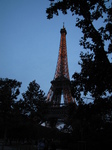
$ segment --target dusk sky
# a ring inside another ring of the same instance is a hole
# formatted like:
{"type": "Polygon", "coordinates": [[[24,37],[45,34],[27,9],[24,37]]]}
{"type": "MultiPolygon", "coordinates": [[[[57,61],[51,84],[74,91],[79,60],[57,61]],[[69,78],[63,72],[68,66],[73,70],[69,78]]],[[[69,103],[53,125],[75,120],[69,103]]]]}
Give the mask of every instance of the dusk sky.
{"type": "Polygon", "coordinates": [[[70,13],[67,15],[62,15],[60,12],[60,15],[50,20],[47,19],[46,8],[48,8],[50,3],[49,0],[0,0],[0,78],[6,78],[15,79],[22,82],[21,93],[26,91],[28,86],[31,81],[35,80],[39,84],[41,89],[47,94],[50,87],[50,81],[53,80],[54,75],[57,61],[60,41],[60,30],[63,26],[63,22],[65,23],[65,27],[67,31],[67,37],[66,35],[67,44],[68,62],[70,78],[71,78],[74,72],[80,70],[80,66],[78,64],[80,51],[81,51],[79,44],[80,35],[81,31],[75,27],[75,18],[70,13]]]}
{"type": "Polygon", "coordinates": [[[6,78],[15,79],[23,83],[20,89],[21,93],[25,92],[30,82],[34,80],[39,84],[41,89],[45,92],[46,96],[51,85],[50,83],[54,76],[57,62],[60,42],[60,30],[63,26],[63,21],[67,32],[67,37],[66,35],[67,45],[68,61],[70,80],[74,72],[79,72],[81,67],[77,64],[80,59],[79,55],[82,49],[79,44],[79,42],[81,35],[81,31],[75,26],[76,18],[70,12],[66,15],[63,15],[60,11],[60,14],[57,18],[57,16],[50,20],[47,19],[46,9],[48,8],[50,3],[49,0],[0,0],[0,78],[6,78]]]}

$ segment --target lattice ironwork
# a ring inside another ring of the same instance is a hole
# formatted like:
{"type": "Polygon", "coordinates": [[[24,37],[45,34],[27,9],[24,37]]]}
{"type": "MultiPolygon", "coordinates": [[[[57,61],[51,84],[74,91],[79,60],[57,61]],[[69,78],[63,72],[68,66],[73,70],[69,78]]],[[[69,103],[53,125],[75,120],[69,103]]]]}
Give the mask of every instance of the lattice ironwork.
{"type": "Polygon", "coordinates": [[[73,102],[74,101],[71,95],[71,90],[70,86],[71,87],[69,75],[68,62],[67,55],[66,38],[66,34],[67,34],[66,30],[63,24],[63,28],[60,31],[61,35],[59,51],[57,64],[55,73],[53,81],[51,81],[51,87],[48,93],[47,97],[47,101],[52,102],[54,103],[52,104],[56,104],[59,105],[61,101],[61,96],[63,95],[64,100],[64,104],[66,104],[70,102],[73,102]]]}
{"type": "Polygon", "coordinates": [[[59,77],[62,76],[69,79],[69,75],[68,64],[67,54],[66,41],[66,35],[67,33],[63,25],[63,30],[62,28],[60,32],[61,34],[60,46],[59,51],[58,58],[56,70],[54,78],[54,80],[59,77]]]}

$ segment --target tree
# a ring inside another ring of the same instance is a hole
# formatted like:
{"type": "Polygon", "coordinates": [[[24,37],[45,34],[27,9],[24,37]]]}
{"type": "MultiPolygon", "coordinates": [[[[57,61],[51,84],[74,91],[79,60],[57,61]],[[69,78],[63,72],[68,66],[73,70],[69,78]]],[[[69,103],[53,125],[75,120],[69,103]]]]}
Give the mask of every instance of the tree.
{"type": "Polygon", "coordinates": [[[24,108],[24,114],[25,114],[33,119],[38,120],[36,121],[40,121],[40,117],[43,115],[41,114],[43,110],[42,109],[45,99],[45,94],[40,88],[39,84],[37,84],[35,80],[31,82],[30,81],[28,88],[27,86],[27,90],[26,92],[22,94],[23,98],[24,108]]]}
{"type": "Polygon", "coordinates": [[[18,96],[20,92],[19,93],[19,89],[21,86],[21,82],[18,82],[18,81],[6,78],[5,79],[1,78],[0,79],[0,121],[1,137],[2,135],[1,139],[2,138],[4,137],[4,141],[5,141],[7,134],[7,132],[9,125],[12,126],[11,121],[12,121],[12,117],[14,106],[15,100],[17,100],[17,96],[18,96]]]}
{"type": "Polygon", "coordinates": [[[78,101],[82,102],[81,93],[82,91],[86,96],[88,92],[89,92],[94,99],[98,99],[105,96],[110,95],[112,94],[112,64],[110,61],[109,57],[111,56],[112,50],[112,30],[111,32],[112,24],[112,8],[110,5],[110,1],[108,0],[96,0],[92,1],[86,0],[64,0],[60,1],[50,0],[51,2],[50,6],[51,7],[47,8],[46,13],[48,14],[47,18],[50,19],[54,16],[52,14],[59,15],[59,9],[63,14],[67,14],[67,10],[71,10],[72,14],[77,16],[76,22],[76,26],[80,28],[82,30],[83,36],[82,38],[81,36],[80,44],[86,51],[85,53],[83,52],[80,53],[81,60],[79,64],[81,65],[81,72],[79,73],[74,73],[73,78],[72,85],[73,89],[72,89],[74,96],[78,101]],[[102,20],[102,24],[100,28],[95,27],[95,22],[98,22],[101,18],[102,20]],[[105,48],[105,43],[109,45],[105,48]]]}
{"type": "Polygon", "coordinates": [[[27,88],[27,91],[22,94],[23,97],[24,98],[19,100],[15,103],[14,104],[11,116],[11,121],[12,125],[8,133],[9,137],[10,138],[12,139],[13,138],[21,140],[28,139],[34,139],[38,138],[38,131],[39,129],[38,124],[42,121],[43,113],[42,115],[43,110],[43,106],[45,98],[44,93],[40,88],[40,86],[36,83],[35,79],[34,81],[30,82],[27,88]]]}
{"type": "Polygon", "coordinates": [[[17,80],[7,79],[9,78],[4,79],[0,78],[0,109],[1,113],[9,113],[13,107],[13,105],[15,101],[16,99],[17,101],[17,96],[18,96],[20,92],[19,91],[20,85],[21,87],[21,82],[15,81],[17,80]]]}

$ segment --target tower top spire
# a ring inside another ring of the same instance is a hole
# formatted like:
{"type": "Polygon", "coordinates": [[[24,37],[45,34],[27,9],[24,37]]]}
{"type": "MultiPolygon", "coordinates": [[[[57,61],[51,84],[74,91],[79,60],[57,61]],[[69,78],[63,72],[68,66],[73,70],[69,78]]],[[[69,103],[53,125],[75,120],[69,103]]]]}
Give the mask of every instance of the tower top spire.
{"type": "Polygon", "coordinates": [[[67,32],[64,26],[64,21],[63,23],[63,27],[60,31],[61,35],[63,33],[65,33],[66,36],[67,32]]]}

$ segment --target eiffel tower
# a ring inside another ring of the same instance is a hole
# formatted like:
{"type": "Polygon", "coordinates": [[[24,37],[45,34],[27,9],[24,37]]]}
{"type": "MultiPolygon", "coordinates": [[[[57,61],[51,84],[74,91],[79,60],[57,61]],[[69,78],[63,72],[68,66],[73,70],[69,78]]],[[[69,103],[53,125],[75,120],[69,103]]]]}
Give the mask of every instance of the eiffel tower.
{"type": "Polygon", "coordinates": [[[47,101],[50,102],[52,102],[54,106],[60,106],[61,102],[61,98],[63,97],[64,106],[65,105],[69,103],[74,102],[74,100],[71,94],[71,86],[69,74],[68,64],[67,53],[66,40],[66,36],[67,32],[64,26],[64,25],[63,23],[63,27],[60,31],[61,35],[59,51],[57,64],[55,73],[54,78],[51,82],[51,86],[48,93],[47,97],[47,101]]]}

